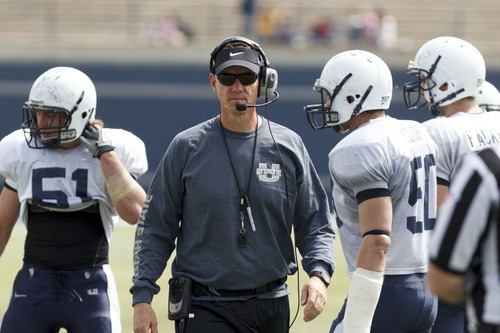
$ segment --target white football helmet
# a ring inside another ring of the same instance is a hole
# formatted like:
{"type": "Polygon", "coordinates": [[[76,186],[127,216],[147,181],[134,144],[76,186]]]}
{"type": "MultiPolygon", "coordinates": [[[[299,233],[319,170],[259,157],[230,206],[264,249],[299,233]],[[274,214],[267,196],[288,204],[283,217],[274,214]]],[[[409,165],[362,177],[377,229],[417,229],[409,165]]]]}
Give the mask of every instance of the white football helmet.
{"type": "Polygon", "coordinates": [[[94,85],[88,76],[79,70],[68,67],[55,67],[45,72],[37,78],[32,87],[29,95],[29,99],[23,106],[23,121],[22,126],[28,146],[32,148],[53,148],[58,146],[62,143],[72,142],[80,137],[86,125],[95,119],[95,114],[97,98],[94,85]],[[43,129],[38,126],[35,114],[38,111],[53,112],[52,122],[64,112],[67,116],[64,124],[43,129]],[[40,135],[42,129],[44,136],[40,135]]]}
{"type": "Polygon", "coordinates": [[[415,57],[409,64],[407,70],[408,74],[417,76],[418,80],[406,83],[404,87],[405,104],[408,109],[416,109],[427,103],[431,112],[436,116],[441,114],[439,107],[448,105],[458,100],[476,95],[478,88],[484,83],[486,72],[485,63],[482,55],[473,45],[461,39],[453,37],[438,37],[427,42],[420,48],[415,57]],[[425,100],[419,100],[423,92],[425,100]]]}
{"type": "Polygon", "coordinates": [[[375,55],[369,52],[361,50],[349,50],[336,55],[329,60],[323,69],[320,78],[316,80],[313,89],[321,94],[321,104],[309,105],[304,107],[309,123],[315,130],[330,127],[340,134],[348,131],[341,126],[352,117],[366,111],[388,109],[391,104],[393,84],[391,72],[385,62],[375,55]]]}
{"type": "Polygon", "coordinates": [[[494,85],[487,81],[485,81],[478,91],[478,95],[475,98],[478,105],[483,109],[487,111],[500,111],[500,93],[494,85]]]}

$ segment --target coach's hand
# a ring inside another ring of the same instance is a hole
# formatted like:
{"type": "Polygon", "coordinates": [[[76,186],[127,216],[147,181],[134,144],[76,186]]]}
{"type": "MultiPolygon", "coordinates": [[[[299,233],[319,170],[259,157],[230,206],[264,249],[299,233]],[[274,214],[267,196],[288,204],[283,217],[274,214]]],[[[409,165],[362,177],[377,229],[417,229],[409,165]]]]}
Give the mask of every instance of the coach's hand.
{"type": "Polygon", "coordinates": [[[147,303],[136,303],[134,306],[134,320],[133,325],[134,333],[158,333],[158,325],[157,318],[151,304],[147,303]]]}
{"type": "Polygon", "coordinates": [[[312,276],[304,285],[302,290],[301,297],[301,305],[304,306],[305,304],[304,313],[304,321],[308,322],[316,318],[322,311],[326,302],[327,296],[327,291],[326,286],[320,278],[316,276],[312,276]]]}
{"type": "Polygon", "coordinates": [[[99,158],[103,153],[114,150],[115,147],[112,144],[103,134],[101,126],[96,124],[94,125],[88,124],[85,128],[82,134],[79,139],[86,146],[93,156],[99,158]]]}

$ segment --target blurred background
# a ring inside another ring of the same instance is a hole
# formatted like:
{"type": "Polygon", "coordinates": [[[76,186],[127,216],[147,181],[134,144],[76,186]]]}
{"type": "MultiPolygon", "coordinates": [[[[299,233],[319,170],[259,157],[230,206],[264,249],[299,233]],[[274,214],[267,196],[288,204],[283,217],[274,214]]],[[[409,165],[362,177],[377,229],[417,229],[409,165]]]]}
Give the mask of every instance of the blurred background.
{"type": "MultiPolygon", "coordinates": [[[[497,32],[500,28],[500,7],[496,0],[450,0],[440,3],[430,0],[380,0],[362,1],[284,0],[279,2],[268,0],[51,0],[0,0],[0,107],[4,115],[0,128],[0,137],[20,127],[22,105],[27,99],[32,82],[43,72],[53,66],[73,66],[87,73],[94,82],[98,92],[97,115],[103,119],[107,127],[119,127],[132,131],[143,139],[147,147],[151,171],[141,179],[141,184],[147,188],[154,171],[169,142],[180,131],[219,113],[219,104],[209,85],[208,66],[210,53],[221,40],[232,35],[244,35],[260,43],[273,67],[278,71],[280,100],[268,107],[268,118],[290,127],[302,136],[321,176],[327,178],[327,152],[343,137],[330,130],[312,131],[303,110],[304,105],[319,103],[319,95],[311,89],[326,62],[335,54],[348,49],[365,49],[378,55],[388,63],[394,76],[394,97],[389,115],[422,121],[431,117],[427,109],[409,111],[404,107],[402,85],[414,79],[405,73],[406,66],[421,45],[431,38],[448,35],[466,39],[481,51],[487,62],[487,80],[499,87],[500,45],[497,32]]],[[[266,115],[265,109],[261,107],[260,114],[266,115]]]]}
{"type": "MultiPolygon", "coordinates": [[[[133,132],[146,143],[150,171],[139,179],[142,186],[148,187],[157,165],[171,140],[179,132],[202,121],[216,116],[220,111],[218,100],[210,87],[208,65],[211,51],[226,37],[234,35],[246,36],[259,43],[279,75],[279,101],[259,110],[260,114],[297,132],[303,139],[325,185],[329,189],[327,154],[343,136],[329,130],[315,131],[309,126],[303,109],[304,105],[320,103],[320,96],[311,89],[324,65],[334,54],[350,49],[364,49],[375,53],[388,63],[393,75],[394,93],[389,115],[405,119],[426,120],[432,117],[426,108],[410,111],[404,106],[402,85],[415,78],[406,74],[406,66],[421,45],[430,39],[441,36],[454,36],[467,40],[477,47],[486,59],[487,80],[500,88],[500,6],[497,0],[449,0],[440,2],[431,0],[377,0],[365,1],[343,0],[328,1],[318,0],[76,0],[0,0],[0,109],[2,113],[0,124],[0,138],[21,127],[21,106],[27,100],[32,83],[41,74],[53,66],[73,66],[85,72],[93,81],[98,92],[97,116],[103,119],[107,127],[122,128],[133,132]]],[[[111,248],[124,319],[124,331],[131,331],[130,285],[133,227],[120,229],[111,248]]],[[[21,264],[24,226],[20,228],[0,260],[0,270],[5,279],[0,288],[0,315],[4,311],[15,273],[21,264]]],[[[327,331],[346,294],[348,283],[339,289],[338,277],[328,294],[338,292],[316,329],[302,328],[301,314],[293,332],[327,331]]],[[[171,329],[162,310],[162,325],[171,329]]],[[[161,301],[164,307],[167,292],[163,289],[161,301]]],[[[337,251],[339,267],[342,267],[341,251],[337,251]]],[[[166,288],[167,272],[161,283],[166,288]]]]}

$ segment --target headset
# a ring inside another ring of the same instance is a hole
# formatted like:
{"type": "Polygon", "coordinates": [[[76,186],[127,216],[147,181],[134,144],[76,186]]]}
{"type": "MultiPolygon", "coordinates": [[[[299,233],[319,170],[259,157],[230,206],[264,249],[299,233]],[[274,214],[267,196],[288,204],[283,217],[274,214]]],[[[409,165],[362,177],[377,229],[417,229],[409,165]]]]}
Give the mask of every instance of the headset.
{"type": "Polygon", "coordinates": [[[270,63],[260,45],[253,41],[247,38],[239,36],[233,36],[223,40],[212,52],[211,55],[209,68],[211,73],[215,75],[215,60],[217,55],[227,44],[234,43],[243,43],[249,46],[253,50],[259,53],[261,61],[264,63],[260,65],[259,78],[258,76],[259,84],[258,97],[268,98],[272,98],[276,96],[275,92],[277,87],[278,79],[278,74],[276,70],[270,67],[270,63]]]}

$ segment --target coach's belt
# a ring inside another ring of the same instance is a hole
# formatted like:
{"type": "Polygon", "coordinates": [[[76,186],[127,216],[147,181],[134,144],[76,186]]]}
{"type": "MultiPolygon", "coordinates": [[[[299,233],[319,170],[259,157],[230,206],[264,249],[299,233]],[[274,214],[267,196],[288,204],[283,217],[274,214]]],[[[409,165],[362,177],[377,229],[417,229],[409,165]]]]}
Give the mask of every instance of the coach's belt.
{"type": "Polygon", "coordinates": [[[192,282],[192,295],[197,296],[206,296],[227,297],[231,297],[252,296],[266,293],[270,292],[287,281],[287,276],[276,280],[266,284],[260,286],[254,289],[236,290],[217,289],[215,288],[206,286],[195,281],[192,282]]]}

